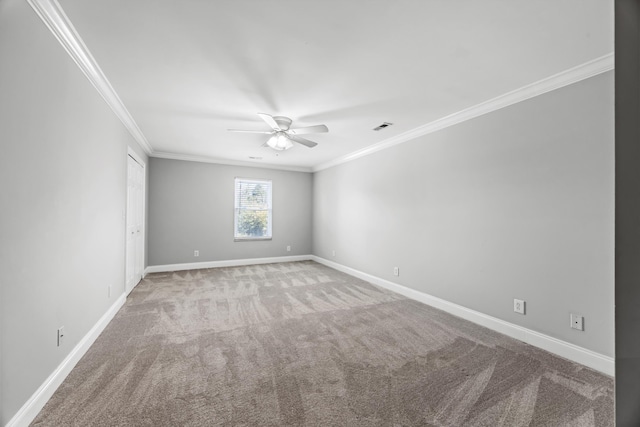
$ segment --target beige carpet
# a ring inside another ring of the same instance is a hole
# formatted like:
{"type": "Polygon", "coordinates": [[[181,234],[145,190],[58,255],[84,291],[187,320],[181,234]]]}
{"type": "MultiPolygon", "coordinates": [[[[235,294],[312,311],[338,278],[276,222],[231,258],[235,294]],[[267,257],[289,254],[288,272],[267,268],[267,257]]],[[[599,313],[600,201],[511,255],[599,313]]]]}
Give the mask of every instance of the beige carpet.
{"type": "Polygon", "coordinates": [[[133,291],[124,306],[43,409],[32,425],[42,426],[419,426],[613,426],[613,381],[609,377],[445,313],[310,261],[148,275],[133,291]]]}

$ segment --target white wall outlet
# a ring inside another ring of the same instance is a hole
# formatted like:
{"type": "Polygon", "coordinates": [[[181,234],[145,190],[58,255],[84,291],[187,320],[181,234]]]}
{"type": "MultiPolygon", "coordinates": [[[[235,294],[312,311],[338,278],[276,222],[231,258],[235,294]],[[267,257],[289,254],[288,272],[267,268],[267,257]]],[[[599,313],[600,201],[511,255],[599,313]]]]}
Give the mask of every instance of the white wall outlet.
{"type": "Polygon", "coordinates": [[[288,245],[286,248],[286,251],[289,252],[291,251],[291,246],[288,245]]]}
{"type": "Polygon", "coordinates": [[[60,327],[57,331],[57,345],[58,347],[62,345],[64,340],[65,333],[64,331],[64,327],[60,327]]]}
{"type": "Polygon", "coordinates": [[[199,257],[199,250],[194,250],[194,257],[199,257]]]}
{"type": "Polygon", "coordinates": [[[395,276],[399,276],[399,267],[394,267],[393,270],[393,275],[395,276]]]}
{"type": "Polygon", "coordinates": [[[582,331],[584,330],[584,320],[583,316],[577,315],[572,313],[570,316],[571,324],[571,328],[582,331]]]}
{"type": "Polygon", "coordinates": [[[112,297],[111,296],[111,285],[108,285],[108,298],[112,297]]]}
{"type": "Polygon", "coordinates": [[[332,256],[335,257],[336,255],[336,251],[334,250],[332,250],[332,256]]]}
{"type": "Polygon", "coordinates": [[[514,299],[514,306],[513,308],[514,312],[525,315],[525,302],[524,300],[514,299]]]}

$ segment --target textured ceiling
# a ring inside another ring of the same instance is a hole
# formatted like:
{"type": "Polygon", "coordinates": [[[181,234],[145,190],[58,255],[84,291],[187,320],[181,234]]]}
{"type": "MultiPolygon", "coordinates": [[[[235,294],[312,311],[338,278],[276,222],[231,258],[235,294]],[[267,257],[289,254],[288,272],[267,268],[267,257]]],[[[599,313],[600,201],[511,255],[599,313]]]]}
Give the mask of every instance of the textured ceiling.
{"type": "Polygon", "coordinates": [[[62,7],[155,151],[282,166],[313,167],[604,55],[613,52],[613,2],[600,0],[436,0],[350,1],[228,0],[113,0],[109,1],[59,0],[62,7]],[[292,117],[293,127],[326,124],[331,132],[308,137],[320,144],[312,149],[297,145],[287,151],[278,153],[262,146],[266,135],[227,133],[228,128],[269,130],[256,112],[292,117]],[[371,129],[387,120],[395,125],[377,133],[371,129]],[[248,157],[263,157],[256,162],[248,157]]]}

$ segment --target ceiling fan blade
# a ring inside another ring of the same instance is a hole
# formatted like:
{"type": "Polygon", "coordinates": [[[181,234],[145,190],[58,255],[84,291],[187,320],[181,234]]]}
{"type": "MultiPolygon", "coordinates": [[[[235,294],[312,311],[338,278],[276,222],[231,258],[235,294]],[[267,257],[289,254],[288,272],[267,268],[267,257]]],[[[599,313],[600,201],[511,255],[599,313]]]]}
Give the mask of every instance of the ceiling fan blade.
{"type": "Polygon", "coordinates": [[[272,116],[264,113],[258,113],[258,114],[272,129],[276,131],[280,131],[282,130],[272,116]]]}
{"type": "Polygon", "coordinates": [[[317,143],[298,136],[292,135],[288,135],[288,138],[293,141],[306,146],[310,148],[312,148],[319,144],[317,144],[317,143]]]}
{"type": "Polygon", "coordinates": [[[315,133],[322,133],[327,132],[329,131],[326,125],[317,125],[313,126],[305,127],[293,129],[289,129],[288,132],[292,134],[297,135],[315,133]]]}
{"type": "Polygon", "coordinates": [[[274,132],[272,131],[261,131],[247,130],[231,129],[227,129],[228,131],[235,132],[246,133],[265,134],[271,134],[274,132]]]}

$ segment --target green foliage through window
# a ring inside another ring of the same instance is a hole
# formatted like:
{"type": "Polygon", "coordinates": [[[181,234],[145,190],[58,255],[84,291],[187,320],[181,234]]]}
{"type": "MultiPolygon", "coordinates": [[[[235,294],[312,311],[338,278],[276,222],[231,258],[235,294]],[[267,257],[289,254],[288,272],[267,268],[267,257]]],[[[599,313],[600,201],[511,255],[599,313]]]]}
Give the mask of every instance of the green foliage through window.
{"type": "Polygon", "coordinates": [[[268,219],[268,211],[244,210],[240,210],[238,214],[238,234],[242,236],[255,237],[263,237],[267,235],[268,219]]]}

